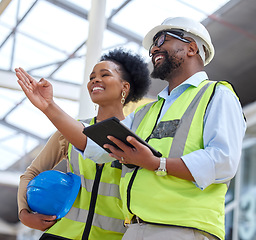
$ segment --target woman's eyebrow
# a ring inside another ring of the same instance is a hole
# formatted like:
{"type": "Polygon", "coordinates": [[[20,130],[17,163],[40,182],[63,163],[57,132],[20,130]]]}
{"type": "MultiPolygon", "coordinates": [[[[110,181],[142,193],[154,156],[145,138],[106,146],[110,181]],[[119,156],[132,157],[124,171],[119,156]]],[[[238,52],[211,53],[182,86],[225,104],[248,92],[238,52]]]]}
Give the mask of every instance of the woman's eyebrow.
{"type": "Polygon", "coordinates": [[[101,69],[100,72],[106,72],[104,71],[110,72],[112,72],[108,69],[101,69]]]}

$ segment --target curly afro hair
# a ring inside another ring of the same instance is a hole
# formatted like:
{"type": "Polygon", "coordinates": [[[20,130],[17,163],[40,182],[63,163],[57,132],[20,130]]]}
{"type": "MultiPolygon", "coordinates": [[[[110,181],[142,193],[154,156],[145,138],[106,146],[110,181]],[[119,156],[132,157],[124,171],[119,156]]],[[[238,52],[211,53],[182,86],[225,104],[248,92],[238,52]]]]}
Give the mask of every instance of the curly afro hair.
{"type": "Polygon", "coordinates": [[[107,53],[102,55],[99,61],[111,61],[118,65],[120,69],[122,75],[122,79],[130,83],[130,90],[129,94],[126,99],[125,104],[131,101],[136,102],[141,99],[148,92],[151,82],[151,80],[149,76],[149,72],[147,64],[139,55],[132,52],[128,50],[127,51],[121,48],[116,49],[112,50],[107,53]]]}

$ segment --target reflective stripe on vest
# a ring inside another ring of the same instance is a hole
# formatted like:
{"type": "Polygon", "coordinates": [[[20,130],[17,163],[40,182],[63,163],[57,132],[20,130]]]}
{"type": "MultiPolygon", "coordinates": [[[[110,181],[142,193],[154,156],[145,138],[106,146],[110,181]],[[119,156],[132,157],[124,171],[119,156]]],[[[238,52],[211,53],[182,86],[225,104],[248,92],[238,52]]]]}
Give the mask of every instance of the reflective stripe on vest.
{"type": "MultiPolygon", "coordinates": [[[[135,113],[134,119],[132,124],[131,129],[135,133],[140,123],[144,117],[145,115],[154,103],[156,103],[156,101],[154,101],[149,103],[148,103],[135,113]]],[[[135,167],[128,167],[125,165],[123,165],[122,170],[122,176],[120,177],[124,177],[126,174],[134,171],[135,167]]]]}
{"type": "Polygon", "coordinates": [[[168,157],[170,158],[174,158],[181,157],[183,154],[188,134],[195,112],[196,111],[202,97],[205,92],[209,86],[214,83],[209,82],[204,86],[203,86],[192,101],[187,109],[183,115],[180,121],[179,127],[177,127],[177,131],[175,133],[171,147],[171,149],[168,157]]]}
{"type": "MultiPolygon", "coordinates": [[[[203,86],[192,101],[191,103],[182,117],[179,123],[176,127],[170,153],[168,157],[171,158],[181,157],[183,153],[187,137],[194,114],[201,99],[206,90],[212,83],[213,82],[210,82],[203,86]]],[[[131,128],[135,133],[137,129],[142,120],[151,107],[155,102],[152,102],[146,105],[135,113],[134,120],[131,128]]],[[[124,177],[126,173],[131,172],[133,172],[135,168],[129,168],[125,166],[124,165],[124,169],[122,171],[122,177],[124,177]]]]}
{"type": "MultiPolygon", "coordinates": [[[[195,98],[194,98],[184,114],[181,119],[178,126],[176,128],[170,152],[168,157],[170,158],[174,158],[181,157],[183,154],[189,130],[196,110],[204,93],[211,84],[213,84],[217,85],[218,82],[209,82],[204,86],[203,86],[197,94],[195,98]]],[[[132,129],[135,133],[140,123],[150,108],[155,102],[153,102],[146,105],[135,113],[134,122],[133,120],[132,129]]],[[[133,168],[125,168],[122,172],[122,178],[127,172],[131,172],[135,169],[133,168]]],[[[225,182],[228,188],[230,184],[230,181],[225,182]]]]}
{"type": "MultiPolygon", "coordinates": [[[[176,131],[175,131],[172,145],[170,153],[168,157],[171,158],[181,157],[183,153],[187,137],[194,114],[201,99],[206,90],[212,83],[213,82],[210,82],[203,86],[192,101],[191,103],[182,117],[179,124],[179,128],[177,127],[176,131]],[[179,131],[178,129],[182,129],[182,131],[179,131]]],[[[150,108],[155,102],[153,102],[148,104],[135,113],[133,125],[132,123],[132,129],[135,133],[137,129],[143,118],[150,108]]]]}
{"type": "Polygon", "coordinates": [[[149,103],[144,106],[140,110],[135,113],[135,115],[131,128],[132,131],[136,132],[136,131],[138,127],[145,115],[151,107],[156,101],[149,103]]]}
{"type": "MultiPolygon", "coordinates": [[[[212,184],[203,191],[196,187],[194,183],[169,175],[162,177],[157,176],[151,171],[142,168],[138,169],[128,169],[124,167],[127,174],[122,173],[121,188],[121,195],[124,202],[123,206],[124,212],[126,217],[131,218],[132,214],[136,214],[145,221],[151,223],[189,227],[202,230],[224,239],[225,195],[228,187],[224,184],[212,184]],[[154,199],[154,201],[148,201],[148,199],[154,199]],[[156,190],[157,188],[157,193],[153,194],[156,190]]],[[[136,133],[144,139],[149,138],[149,143],[164,155],[164,157],[180,157],[189,153],[203,148],[203,123],[204,115],[216,86],[217,82],[204,81],[197,87],[192,86],[184,92],[182,98],[178,98],[169,109],[163,117],[158,125],[154,128],[154,121],[161,108],[161,99],[156,103],[144,114],[140,113],[141,122],[137,128],[136,133]]]]}
{"type": "MultiPolygon", "coordinates": [[[[123,233],[125,232],[125,230],[123,226],[123,220],[105,216],[97,215],[99,214],[94,213],[93,221],[92,225],[95,226],[99,227],[106,230],[123,233]],[[95,223],[96,225],[93,224],[95,223]]],[[[79,153],[72,147],[71,151],[70,152],[70,163],[72,167],[74,173],[80,176],[81,177],[81,181],[82,187],[86,189],[86,191],[91,192],[92,192],[93,184],[94,184],[94,180],[90,179],[86,179],[83,175],[80,174],[78,158],[79,158],[79,153]]],[[[120,199],[121,199],[119,190],[119,186],[120,185],[103,182],[99,182],[98,194],[101,195],[109,197],[114,197],[120,199]]],[[[81,221],[85,216],[83,223],[87,218],[88,210],[72,207],[70,211],[65,217],[75,221],[81,221]]]]}
{"type": "MultiPolygon", "coordinates": [[[[70,162],[72,167],[75,174],[81,177],[81,183],[82,187],[86,188],[86,189],[88,192],[92,192],[92,189],[94,181],[95,180],[83,178],[85,177],[84,176],[80,174],[79,168],[78,161],[72,160],[73,159],[78,159],[79,155],[79,153],[75,150],[72,148],[70,155],[71,155],[71,161],[70,162]]],[[[100,183],[98,191],[98,194],[106,196],[117,197],[115,198],[121,199],[119,189],[119,185],[101,182],[100,183]]]]}
{"type": "MultiPolygon", "coordinates": [[[[69,144],[69,163],[70,168],[76,175],[80,176],[82,185],[78,196],[68,214],[54,224],[46,233],[52,235],[70,239],[88,239],[92,240],[96,239],[117,240],[121,240],[122,236],[125,231],[123,214],[121,210],[121,203],[119,189],[119,185],[121,174],[121,169],[113,163],[107,163],[99,166],[89,159],[83,159],[82,155],[75,150],[71,144],[69,144]]],[[[86,120],[82,120],[84,122],[93,124],[94,121],[86,120]]]]}
{"type": "MultiPolygon", "coordinates": [[[[92,225],[107,230],[111,231],[116,232],[124,233],[125,230],[123,226],[124,221],[119,219],[113,218],[111,218],[94,213],[93,221],[92,225]]],[[[73,207],[71,209],[65,217],[71,220],[81,222],[85,222],[85,221],[87,218],[89,210],[81,209],[73,207]]]]}

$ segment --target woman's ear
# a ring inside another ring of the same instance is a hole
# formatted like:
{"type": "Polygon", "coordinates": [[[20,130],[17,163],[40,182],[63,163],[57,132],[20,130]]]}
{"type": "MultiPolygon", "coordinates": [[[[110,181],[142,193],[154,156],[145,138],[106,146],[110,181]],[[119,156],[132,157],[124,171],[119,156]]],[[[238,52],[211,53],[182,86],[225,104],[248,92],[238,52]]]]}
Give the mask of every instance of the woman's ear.
{"type": "Polygon", "coordinates": [[[123,81],[123,90],[127,91],[126,92],[126,96],[128,96],[130,89],[130,83],[125,81],[123,81]]]}

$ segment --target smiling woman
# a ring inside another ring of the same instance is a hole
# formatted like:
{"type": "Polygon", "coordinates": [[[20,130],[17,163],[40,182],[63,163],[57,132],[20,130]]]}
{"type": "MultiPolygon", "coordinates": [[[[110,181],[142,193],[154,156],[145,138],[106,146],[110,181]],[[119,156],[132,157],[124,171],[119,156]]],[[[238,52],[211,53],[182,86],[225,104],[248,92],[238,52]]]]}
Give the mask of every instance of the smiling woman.
{"type": "Polygon", "coordinates": [[[123,104],[120,104],[122,99],[128,96],[130,90],[130,86],[129,82],[122,80],[121,75],[120,77],[121,72],[117,64],[113,62],[107,61],[102,61],[94,67],[93,71],[90,76],[90,80],[87,85],[90,96],[93,102],[99,104],[99,106],[111,106],[111,108],[121,108],[122,110],[122,105],[125,104],[125,100],[123,100],[123,104]]]}
{"type": "Polygon", "coordinates": [[[52,85],[47,80],[42,79],[38,82],[29,75],[26,71],[21,68],[15,69],[19,84],[30,101],[48,117],[60,132],[56,132],[50,139],[46,146],[33,162],[21,178],[18,196],[19,216],[22,223],[32,228],[43,230],[49,229],[42,235],[41,239],[59,239],[59,235],[64,239],[121,239],[125,229],[123,225],[123,215],[121,211],[121,202],[119,192],[119,183],[121,176],[121,164],[117,161],[100,164],[95,163],[89,159],[83,159],[81,155],[74,155],[75,150],[71,147],[71,143],[80,150],[85,150],[87,143],[87,137],[82,133],[85,123],[93,124],[114,116],[122,120],[124,119],[123,106],[129,102],[135,102],[141,99],[148,90],[150,84],[150,80],[146,62],[137,55],[120,49],[116,49],[102,56],[100,62],[93,68],[88,85],[88,90],[93,102],[99,105],[97,116],[92,119],[86,119],[84,125],[72,118],[67,114],[54,102],[52,85]],[[69,164],[69,168],[76,174],[81,176],[82,186],[75,202],[69,213],[60,220],[56,222],[56,217],[44,215],[36,213],[31,213],[26,201],[26,189],[28,182],[41,172],[52,169],[68,154],[69,164]],[[78,219],[75,213],[78,208],[81,212],[88,213],[82,216],[83,221],[81,224],[81,215],[78,219]],[[105,188],[109,189],[110,185],[116,189],[115,193],[106,194],[105,188]],[[91,221],[95,213],[98,217],[98,224],[91,221]],[[72,229],[79,229],[77,232],[72,229]],[[93,186],[92,190],[89,186],[93,186]]]}

